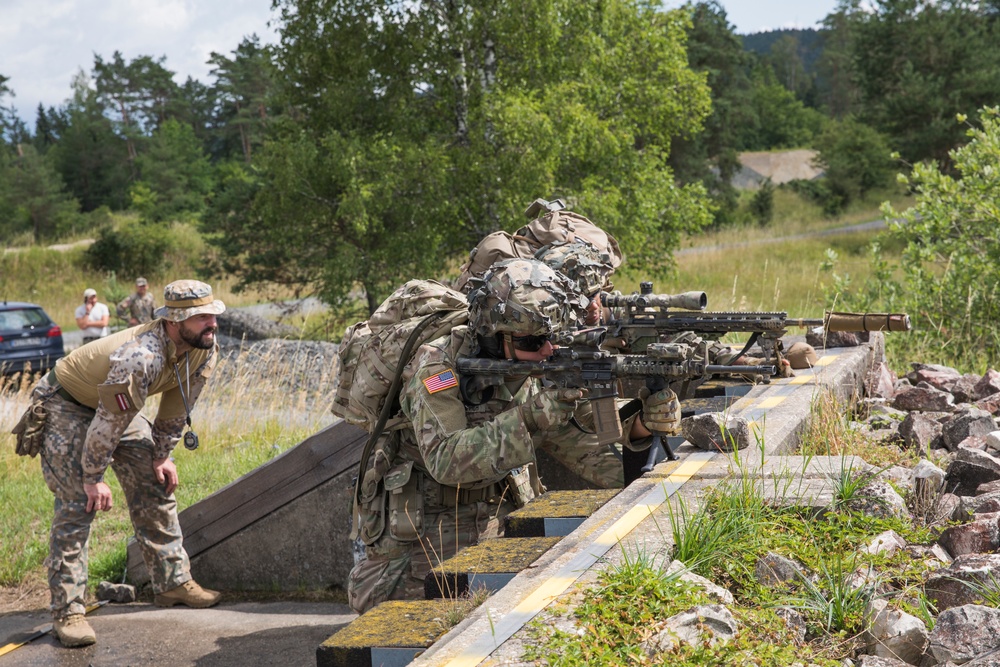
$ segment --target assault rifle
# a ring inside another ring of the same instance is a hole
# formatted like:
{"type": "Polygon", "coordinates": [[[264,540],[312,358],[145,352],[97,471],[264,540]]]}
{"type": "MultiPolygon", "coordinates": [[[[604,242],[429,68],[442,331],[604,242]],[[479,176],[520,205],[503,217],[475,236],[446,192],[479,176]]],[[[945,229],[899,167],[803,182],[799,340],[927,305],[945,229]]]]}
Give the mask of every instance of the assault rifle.
{"type": "MultiPolygon", "coordinates": [[[[772,365],[714,365],[707,362],[707,344],[655,343],[649,345],[644,355],[625,355],[613,354],[602,347],[607,330],[602,326],[557,336],[554,354],[544,361],[519,361],[473,358],[461,358],[456,362],[463,399],[473,405],[489,388],[501,385],[509,378],[536,376],[557,387],[585,389],[593,411],[594,429],[601,444],[611,444],[622,437],[622,428],[617,403],[619,382],[623,380],[643,380],[650,391],[655,392],[674,382],[700,378],[714,374],[758,375],[765,383],[776,370],[772,365]]],[[[654,433],[654,448],[659,441],[666,442],[662,434],[654,433]]],[[[667,445],[665,450],[669,458],[675,458],[667,445]]]]}
{"type": "Polygon", "coordinates": [[[787,312],[712,312],[704,310],[707,305],[707,297],[704,292],[691,292],[675,295],[654,294],[652,282],[642,282],[640,294],[624,295],[602,294],[602,304],[611,310],[612,318],[608,327],[608,339],[621,348],[633,353],[645,350],[649,344],[668,342],[681,333],[691,332],[697,336],[715,340],[729,333],[751,333],[750,337],[743,349],[731,359],[737,359],[748,351],[755,343],[759,345],[768,361],[773,361],[776,367],[782,361],[782,348],[780,339],[790,327],[812,328],[819,327],[832,332],[906,331],[910,330],[910,318],[904,313],[851,313],[827,312],[823,318],[789,318],[787,312]]]}

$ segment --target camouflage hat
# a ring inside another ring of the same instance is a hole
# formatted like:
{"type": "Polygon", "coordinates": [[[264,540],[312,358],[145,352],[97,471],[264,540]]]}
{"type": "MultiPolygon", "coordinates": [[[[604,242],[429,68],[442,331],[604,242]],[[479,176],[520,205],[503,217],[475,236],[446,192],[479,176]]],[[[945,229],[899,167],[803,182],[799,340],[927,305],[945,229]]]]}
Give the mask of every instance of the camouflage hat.
{"type": "Polygon", "coordinates": [[[138,288],[138,286],[148,286],[148,282],[147,281],[144,277],[139,277],[135,280],[135,284],[138,288]]]}
{"type": "Polygon", "coordinates": [[[178,280],[167,285],[164,289],[164,297],[165,305],[154,312],[154,316],[175,322],[180,322],[199,314],[212,314],[217,315],[225,312],[225,305],[221,300],[215,299],[212,294],[212,289],[208,284],[194,280],[178,280]]]}
{"type": "Polygon", "coordinates": [[[579,293],[574,283],[542,262],[531,259],[508,259],[495,264],[481,279],[473,279],[473,288],[468,297],[470,305],[469,316],[470,327],[478,334],[487,336],[502,332],[523,335],[550,335],[561,330],[574,327],[584,320],[589,299],[579,293]]]}
{"type": "Polygon", "coordinates": [[[571,242],[557,242],[543,247],[534,256],[554,269],[562,273],[577,283],[579,291],[591,298],[608,285],[608,279],[614,271],[614,266],[609,255],[600,251],[591,243],[579,239],[571,242]]]}

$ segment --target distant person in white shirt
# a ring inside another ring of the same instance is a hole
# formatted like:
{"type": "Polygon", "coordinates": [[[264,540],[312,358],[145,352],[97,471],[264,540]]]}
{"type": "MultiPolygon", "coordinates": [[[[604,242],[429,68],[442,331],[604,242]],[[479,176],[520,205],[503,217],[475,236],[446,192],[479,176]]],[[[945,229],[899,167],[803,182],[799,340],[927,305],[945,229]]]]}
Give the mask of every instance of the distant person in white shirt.
{"type": "Polygon", "coordinates": [[[83,304],[76,309],[75,313],[76,323],[83,332],[83,344],[107,336],[109,332],[110,311],[106,305],[97,301],[97,292],[91,288],[87,288],[84,292],[83,304]]]}

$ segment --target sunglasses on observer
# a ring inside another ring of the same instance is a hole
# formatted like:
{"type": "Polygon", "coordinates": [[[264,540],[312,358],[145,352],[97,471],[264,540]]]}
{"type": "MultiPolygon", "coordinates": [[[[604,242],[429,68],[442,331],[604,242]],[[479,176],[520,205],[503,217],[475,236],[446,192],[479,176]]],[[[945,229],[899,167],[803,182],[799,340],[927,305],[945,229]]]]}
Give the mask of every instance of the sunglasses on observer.
{"type": "Polygon", "coordinates": [[[519,336],[511,335],[511,341],[514,348],[521,351],[532,352],[537,352],[550,340],[548,336],[532,335],[519,336]]]}

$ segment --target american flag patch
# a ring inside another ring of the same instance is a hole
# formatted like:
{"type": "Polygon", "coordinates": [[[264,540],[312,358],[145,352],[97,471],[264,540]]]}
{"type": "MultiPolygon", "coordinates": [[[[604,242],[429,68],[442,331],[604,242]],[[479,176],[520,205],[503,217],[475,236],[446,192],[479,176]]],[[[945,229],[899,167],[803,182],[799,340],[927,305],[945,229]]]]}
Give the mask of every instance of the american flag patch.
{"type": "Polygon", "coordinates": [[[121,412],[127,412],[131,407],[131,403],[127,394],[119,393],[115,395],[115,399],[117,403],[118,407],[121,412]]]}
{"type": "Polygon", "coordinates": [[[431,394],[447,389],[458,386],[458,381],[455,374],[451,369],[427,378],[423,382],[428,392],[431,394]]]}

